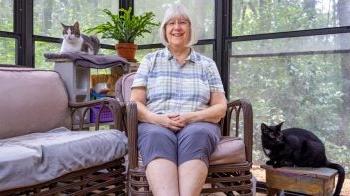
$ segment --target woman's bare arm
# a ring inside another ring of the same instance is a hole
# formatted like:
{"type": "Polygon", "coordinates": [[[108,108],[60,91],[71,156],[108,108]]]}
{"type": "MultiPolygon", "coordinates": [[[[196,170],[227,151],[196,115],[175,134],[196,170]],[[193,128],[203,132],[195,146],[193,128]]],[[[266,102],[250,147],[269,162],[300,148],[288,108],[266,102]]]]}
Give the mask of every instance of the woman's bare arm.
{"type": "Polygon", "coordinates": [[[225,116],[227,107],[227,101],[223,92],[212,92],[211,94],[209,107],[203,110],[199,111],[182,114],[178,117],[177,117],[173,119],[177,121],[186,124],[193,122],[203,121],[215,123],[219,122],[221,118],[225,116]]]}

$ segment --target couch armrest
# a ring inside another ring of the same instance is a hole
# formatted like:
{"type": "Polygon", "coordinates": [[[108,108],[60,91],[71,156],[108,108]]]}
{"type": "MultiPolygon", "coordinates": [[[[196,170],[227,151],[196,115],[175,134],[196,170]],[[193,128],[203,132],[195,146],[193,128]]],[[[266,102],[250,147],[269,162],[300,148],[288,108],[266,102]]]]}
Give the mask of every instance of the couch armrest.
{"type": "Polygon", "coordinates": [[[101,99],[83,102],[69,102],[69,106],[71,109],[72,127],[70,128],[74,129],[74,124],[78,121],[79,125],[79,129],[83,129],[84,127],[85,121],[84,119],[88,118],[87,116],[88,112],[92,107],[96,106],[100,106],[97,116],[98,116],[95,123],[94,122],[95,128],[97,131],[99,129],[100,121],[100,116],[102,109],[106,107],[109,108],[113,115],[113,124],[115,129],[121,130],[122,126],[121,125],[124,112],[123,113],[122,106],[123,104],[116,100],[117,99],[109,98],[103,98],[105,99],[101,99]]]}
{"type": "Polygon", "coordinates": [[[225,117],[221,120],[221,124],[223,136],[228,136],[230,135],[231,121],[233,116],[232,115],[234,111],[235,138],[239,136],[239,129],[241,124],[243,124],[243,136],[247,161],[252,162],[252,156],[253,134],[253,115],[252,106],[250,102],[248,100],[244,99],[237,99],[239,100],[230,101],[227,106],[227,111],[225,117]],[[240,120],[240,116],[242,116],[243,117],[242,122],[240,120]]]}

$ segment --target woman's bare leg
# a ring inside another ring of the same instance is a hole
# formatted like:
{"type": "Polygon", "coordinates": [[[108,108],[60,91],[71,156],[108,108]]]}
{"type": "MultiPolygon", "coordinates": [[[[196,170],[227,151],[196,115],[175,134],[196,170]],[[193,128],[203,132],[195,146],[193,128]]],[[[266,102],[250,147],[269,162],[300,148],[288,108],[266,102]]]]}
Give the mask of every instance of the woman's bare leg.
{"type": "Polygon", "coordinates": [[[208,171],[206,164],[202,161],[198,159],[194,159],[196,160],[192,160],[185,162],[179,166],[179,186],[180,196],[199,196],[205,181],[208,171]]]}
{"type": "Polygon", "coordinates": [[[178,173],[176,164],[166,159],[158,158],[160,159],[155,159],[148,164],[147,167],[146,172],[146,176],[154,196],[179,196],[178,179],[178,173]]]}

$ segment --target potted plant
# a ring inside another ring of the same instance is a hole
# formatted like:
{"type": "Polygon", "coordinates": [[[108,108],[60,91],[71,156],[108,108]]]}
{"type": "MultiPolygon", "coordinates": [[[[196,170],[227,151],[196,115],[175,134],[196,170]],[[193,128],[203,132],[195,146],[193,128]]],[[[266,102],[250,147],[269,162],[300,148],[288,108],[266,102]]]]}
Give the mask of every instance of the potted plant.
{"type": "Polygon", "coordinates": [[[89,33],[93,32],[98,34],[102,34],[102,38],[111,38],[119,41],[119,43],[115,45],[118,55],[123,57],[130,61],[135,61],[135,54],[137,49],[137,45],[133,43],[135,39],[140,36],[142,37],[146,33],[151,33],[152,28],[159,25],[159,23],[155,21],[155,14],[152,12],[147,12],[143,14],[138,16],[132,15],[132,8],[130,7],[127,9],[120,9],[118,13],[112,13],[109,9],[104,9],[103,12],[108,16],[110,20],[106,22],[85,30],[89,33]]]}

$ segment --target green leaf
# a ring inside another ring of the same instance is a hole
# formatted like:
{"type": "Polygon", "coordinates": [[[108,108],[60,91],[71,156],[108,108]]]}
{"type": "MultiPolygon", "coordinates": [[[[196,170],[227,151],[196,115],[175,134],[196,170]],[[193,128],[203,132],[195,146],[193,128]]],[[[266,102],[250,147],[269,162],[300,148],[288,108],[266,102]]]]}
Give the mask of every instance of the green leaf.
{"type": "Polygon", "coordinates": [[[119,41],[120,42],[124,42],[133,43],[137,37],[143,37],[145,33],[151,33],[151,29],[155,27],[159,26],[159,22],[155,21],[155,14],[152,12],[147,12],[143,14],[138,16],[132,15],[132,9],[130,6],[127,10],[122,8],[119,11],[119,13],[114,13],[107,9],[104,9],[102,13],[106,14],[109,18],[111,20],[88,29],[84,31],[88,33],[92,33],[101,34],[103,38],[111,38],[119,41]]]}

